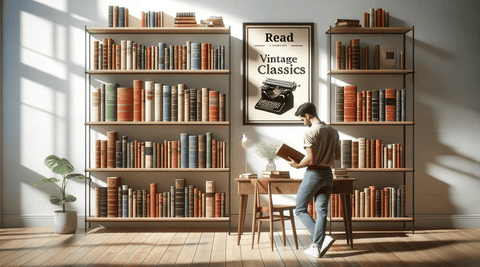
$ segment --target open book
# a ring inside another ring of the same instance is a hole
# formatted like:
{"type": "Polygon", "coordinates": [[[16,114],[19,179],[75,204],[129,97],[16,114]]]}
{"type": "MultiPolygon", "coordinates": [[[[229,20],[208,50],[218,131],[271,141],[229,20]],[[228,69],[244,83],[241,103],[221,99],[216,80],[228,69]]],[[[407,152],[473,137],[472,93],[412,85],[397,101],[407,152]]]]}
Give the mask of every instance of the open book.
{"type": "Polygon", "coordinates": [[[293,148],[289,146],[284,143],[282,143],[282,144],[276,151],[276,155],[288,161],[290,161],[289,157],[293,159],[297,162],[299,163],[305,156],[304,154],[293,148]]]}

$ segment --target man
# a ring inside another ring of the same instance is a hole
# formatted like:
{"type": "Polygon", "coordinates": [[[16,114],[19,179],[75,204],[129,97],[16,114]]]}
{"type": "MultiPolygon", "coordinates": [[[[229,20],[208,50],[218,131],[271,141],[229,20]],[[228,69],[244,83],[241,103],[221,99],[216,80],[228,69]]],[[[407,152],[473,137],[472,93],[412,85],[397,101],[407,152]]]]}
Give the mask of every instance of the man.
{"type": "Polygon", "coordinates": [[[339,135],[337,131],[323,122],[318,118],[315,105],[307,102],[301,105],[294,114],[301,119],[308,128],[304,134],[304,147],[306,151],[306,155],[303,160],[299,163],[290,158],[289,164],[295,168],[300,168],[307,167],[303,180],[297,192],[295,213],[302,222],[313,238],[313,242],[305,252],[307,255],[319,258],[325,254],[335,241],[332,237],[326,236],[325,232],[327,223],[327,218],[328,204],[333,186],[333,179],[331,168],[334,164],[334,160],[340,160],[340,146],[339,135]],[[316,223],[308,212],[308,205],[315,196],[315,208],[317,215],[316,223]]]}

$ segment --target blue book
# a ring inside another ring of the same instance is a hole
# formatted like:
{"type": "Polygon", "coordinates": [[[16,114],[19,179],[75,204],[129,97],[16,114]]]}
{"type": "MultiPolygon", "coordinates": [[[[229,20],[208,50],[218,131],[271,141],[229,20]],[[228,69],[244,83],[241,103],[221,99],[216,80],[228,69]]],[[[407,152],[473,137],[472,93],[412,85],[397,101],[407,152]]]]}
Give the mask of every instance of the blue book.
{"type": "Polygon", "coordinates": [[[199,43],[191,43],[191,70],[201,70],[201,44],[199,43]]]}
{"type": "Polygon", "coordinates": [[[163,121],[171,121],[171,86],[169,85],[163,85],[163,121]]]}
{"type": "Polygon", "coordinates": [[[181,168],[189,168],[189,134],[187,133],[181,133],[180,141],[181,145],[180,153],[181,159],[181,168]]]}
{"type": "Polygon", "coordinates": [[[124,22],[125,22],[124,18],[125,20],[125,8],[123,7],[119,7],[118,10],[118,27],[125,27],[124,22]]]}
{"type": "Polygon", "coordinates": [[[185,190],[185,204],[184,202],[185,210],[185,217],[189,217],[189,189],[186,185],[185,190]]]}
{"type": "Polygon", "coordinates": [[[379,89],[379,121],[385,121],[385,89],[379,89]]]}
{"type": "Polygon", "coordinates": [[[106,85],[105,99],[106,101],[105,110],[105,121],[110,122],[117,121],[117,90],[118,84],[114,83],[110,83],[106,85]]]}
{"type": "Polygon", "coordinates": [[[198,168],[198,136],[194,135],[193,136],[189,136],[189,168],[198,168]]]}
{"type": "Polygon", "coordinates": [[[159,62],[158,69],[163,70],[165,69],[165,53],[166,43],[162,42],[160,42],[158,43],[159,51],[159,62]]]}
{"type": "Polygon", "coordinates": [[[149,14],[149,27],[155,27],[155,19],[154,12],[150,11],[148,12],[149,14]]]}
{"type": "Polygon", "coordinates": [[[212,168],[212,160],[211,162],[212,156],[212,142],[211,144],[212,138],[212,134],[211,132],[207,132],[206,135],[206,168],[212,168]]]}
{"type": "Polygon", "coordinates": [[[122,217],[126,218],[126,216],[127,218],[129,213],[128,206],[128,198],[129,200],[128,193],[128,185],[122,185],[122,217]]]}

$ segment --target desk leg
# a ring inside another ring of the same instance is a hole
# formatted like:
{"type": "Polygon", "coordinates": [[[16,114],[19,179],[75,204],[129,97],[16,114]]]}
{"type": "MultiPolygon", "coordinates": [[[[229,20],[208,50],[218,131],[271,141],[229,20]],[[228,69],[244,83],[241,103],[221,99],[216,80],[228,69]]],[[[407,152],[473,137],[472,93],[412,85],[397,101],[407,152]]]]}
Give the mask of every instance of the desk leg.
{"type": "Polygon", "coordinates": [[[245,219],[247,202],[248,200],[248,195],[240,195],[239,209],[238,226],[238,230],[237,245],[241,244],[240,243],[242,233],[243,234],[245,219]]]}
{"type": "Polygon", "coordinates": [[[346,206],[348,214],[348,223],[349,229],[348,227],[350,242],[351,247],[353,250],[353,236],[352,219],[352,205],[351,195],[347,195],[345,196],[346,200],[346,206]]]}
{"type": "Polygon", "coordinates": [[[340,195],[341,201],[341,207],[343,216],[343,220],[345,231],[347,244],[350,244],[349,231],[348,220],[348,216],[346,204],[346,198],[344,194],[340,195]]]}

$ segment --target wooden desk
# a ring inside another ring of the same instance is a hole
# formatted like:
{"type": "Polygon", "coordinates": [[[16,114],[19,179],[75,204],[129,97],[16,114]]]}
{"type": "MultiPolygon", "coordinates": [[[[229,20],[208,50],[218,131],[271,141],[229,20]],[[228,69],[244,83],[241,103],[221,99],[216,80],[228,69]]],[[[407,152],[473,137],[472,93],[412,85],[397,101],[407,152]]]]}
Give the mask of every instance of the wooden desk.
{"type": "MultiPolygon", "coordinates": [[[[353,248],[352,226],[351,217],[352,213],[351,204],[347,206],[347,203],[351,203],[351,194],[353,194],[353,181],[358,180],[355,178],[344,178],[340,179],[333,179],[333,187],[332,194],[340,194],[342,203],[342,212],[345,216],[344,224],[345,228],[347,243],[353,248]]],[[[238,182],[238,194],[240,195],[238,229],[238,246],[240,243],[241,235],[243,234],[248,200],[248,195],[254,193],[254,185],[250,182],[255,179],[237,178],[234,180],[238,182]]],[[[303,179],[294,178],[286,179],[267,178],[271,182],[272,194],[296,194],[303,179]]]]}

